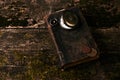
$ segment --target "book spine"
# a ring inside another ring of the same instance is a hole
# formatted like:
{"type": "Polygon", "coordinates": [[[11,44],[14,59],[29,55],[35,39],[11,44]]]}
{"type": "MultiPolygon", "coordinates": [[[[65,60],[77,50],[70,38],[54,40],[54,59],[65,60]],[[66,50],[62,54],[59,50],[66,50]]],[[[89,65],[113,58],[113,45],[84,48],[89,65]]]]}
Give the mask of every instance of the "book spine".
{"type": "MultiPolygon", "coordinates": [[[[65,62],[63,52],[59,50],[58,46],[55,39],[54,35],[52,31],[52,29],[50,25],[48,25],[48,30],[51,35],[52,38],[56,48],[57,52],[60,62],[60,67],[64,66],[65,62]]],[[[48,23],[47,22],[47,24],[48,24],[48,23]]]]}

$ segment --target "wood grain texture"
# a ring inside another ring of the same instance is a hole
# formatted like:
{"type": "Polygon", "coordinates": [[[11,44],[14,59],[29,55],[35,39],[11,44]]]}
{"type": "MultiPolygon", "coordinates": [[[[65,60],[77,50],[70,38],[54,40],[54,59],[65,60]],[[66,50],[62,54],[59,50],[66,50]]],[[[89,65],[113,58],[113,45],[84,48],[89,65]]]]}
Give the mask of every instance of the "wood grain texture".
{"type": "MultiPolygon", "coordinates": [[[[101,53],[100,58],[94,61],[75,66],[65,71],[61,71],[58,67],[58,57],[56,53],[55,46],[47,29],[45,28],[46,24],[41,24],[40,25],[42,17],[46,14],[43,13],[43,15],[41,18],[42,12],[41,14],[42,9],[46,8],[47,11],[45,13],[48,14],[48,10],[49,6],[45,6],[41,8],[38,6],[43,6],[38,4],[40,4],[46,2],[42,0],[6,0],[4,1],[0,1],[0,16],[4,17],[6,19],[5,22],[6,24],[7,20],[11,19],[10,17],[15,15],[15,13],[20,13],[21,15],[22,16],[17,16],[17,19],[24,19],[25,19],[26,15],[24,14],[30,15],[26,17],[37,21],[37,23],[29,26],[23,26],[22,25],[22,29],[6,29],[2,26],[4,28],[0,28],[0,80],[51,80],[119,80],[120,78],[120,49],[120,27],[117,28],[115,27],[100,29],[102,28],[96,27],[98,28],[93,30],[91,26],[91,31],[97,43],[101,53]],[[23,29],[23,27],[32,27],[32,29],[23,29]],[[26,5],[25,10],[20,10],[23,8],[22,5],[26,5]],[[45,29],[38,29],[38,27],[42,27],[45,29]],[[20,6],[19,6],[15,4],[19,4],[20,2],[20,6]],[[15,6],[13,7],[11,9],[11,6],[15,6]]],[[[66,6],[67,0],[61,0],[61,5],[60,3],[59,9],[62,5],[66,6]]],[[[13,26],[9,25],[6,27],[14,27],[16,28],[21,27],[20,25],[16,26],[13,26]]],[[[12,23],[16,20],[12,18],[12,23]]],[[[59,4],[52,4],[54,5],[58,5],[59,4]]]]}

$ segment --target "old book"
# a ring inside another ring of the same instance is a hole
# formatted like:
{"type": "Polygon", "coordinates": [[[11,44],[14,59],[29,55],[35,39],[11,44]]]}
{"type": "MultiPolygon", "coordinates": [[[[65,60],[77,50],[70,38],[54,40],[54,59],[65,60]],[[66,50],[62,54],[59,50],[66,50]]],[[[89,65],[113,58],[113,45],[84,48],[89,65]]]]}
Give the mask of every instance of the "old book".
{"type": "Polygon", "coordinates": [[[46,21],[48,26],[49,31],[53,39],[57,50],[57,54],[59,55],[60,63],[61,68],[65,69],[66,68],[79,64],[85,62],[93,60],[97,58],[98,58],[99,54],[96,43],[95,42],[90,32],[90,30],[80,10],[78,7],[70,7],[72,8],[64,9],[60,10],[55,12],[51,14],[46,17],[46,21]]]}

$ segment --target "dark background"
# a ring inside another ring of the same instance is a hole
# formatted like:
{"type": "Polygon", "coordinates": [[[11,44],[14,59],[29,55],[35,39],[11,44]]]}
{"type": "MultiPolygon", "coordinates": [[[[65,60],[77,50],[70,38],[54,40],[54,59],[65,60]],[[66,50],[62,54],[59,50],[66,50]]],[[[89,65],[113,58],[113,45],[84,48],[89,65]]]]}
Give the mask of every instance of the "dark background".
{"type": "Polygon", "coordinates": [[[0,80],[119,80],[120,78],[120,36],[120,5],[119,7],[120,1],[118,0],[80,0],[80,2],[76,3],[74,1],[66,0],[1,0],[0,3],[0,80]],[[84,16],[85,17],[90,28],[93,36],[97,44],[101,54],[99,59],[86,63],[84,63],[68,69],[64,71],[61,71],[58,67],[58,62],[59,62],[55,47],[50,35],[43,20],[43,17],[47,14],[55,11],[60,9],[72,6],[73,5],[78,5],[80,8],[84,16]]]}

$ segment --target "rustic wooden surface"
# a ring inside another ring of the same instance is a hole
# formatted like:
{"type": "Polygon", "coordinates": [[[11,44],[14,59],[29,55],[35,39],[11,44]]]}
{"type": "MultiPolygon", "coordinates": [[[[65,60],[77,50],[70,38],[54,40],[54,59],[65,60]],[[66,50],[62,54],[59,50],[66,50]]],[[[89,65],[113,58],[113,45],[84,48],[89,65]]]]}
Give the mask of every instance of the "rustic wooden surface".
{"type": "MultiPolygon", "coordinates": [[[[31,3],[27,4],[32,6],[33,5],[35,9],[29,8],[34,11],[30,12],[26,10],[25,9],[26,13],[22,14],[22,17],[20,15],[19,18],[26,17],[27,16],[23,14],[29,14],[31,19],[36,19],[37,23],[33,23],[28,26],[7,26],[7,30],[5,27],[1,27],[0,30],[0,80],[119,80],[120,78],[120,31],[120,27],[102,28],[92,29],[92,27],[91,26],[91,31],[93,35],[93,36],[97,43],[101,54],[100,53],[100,58],[94,61],[93,61],[75,66],[64,71],[61,71],[58,67],[58,58],[54,44],[48,31],[45,24],[40,20],[45,14],[39,17],[40,13],[38,14],[39,10],[38,6],[35,6],[37,2],[33,4],[30,4],[34,1],[38,1],[36,0],[28,0],[26,1],[31,1],[31,3]]],[[[13,1],[12,0],[10,1],[8,0],[8,2],[9,3],[4,3],[8,5],[1,9],[4,12],[1,12],[2,18],[6,19],[6,15],[9,20],[10,20],[8,15],[12,15],[11,10],[9,9],[7,14],[5,9],[10,6],[9,2],[13,1]]],[[[13,14],[18,12],[19,14],[19,11],[15,12],[13,12],[13,14]]],[[[1,6],[2,4],[3,6],[4,2],[3,0],[3,5],[1,1],[1,6]]],[[[46,14],[49,12],[45,12],[46,14]]],[[[22,20],[17,20],[20,21],[22,20]]]]}

